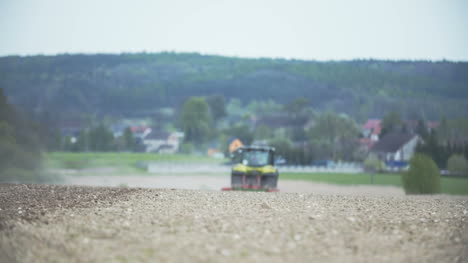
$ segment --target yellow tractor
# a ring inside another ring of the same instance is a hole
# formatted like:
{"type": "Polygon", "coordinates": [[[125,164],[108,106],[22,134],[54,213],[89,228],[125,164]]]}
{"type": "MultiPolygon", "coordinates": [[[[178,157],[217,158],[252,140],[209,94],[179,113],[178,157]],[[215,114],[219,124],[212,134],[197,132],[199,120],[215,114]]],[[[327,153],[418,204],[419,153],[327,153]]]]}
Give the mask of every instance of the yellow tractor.
{"type": "Polygon", "coordinates": [[[231,175],[231,187],[222,188],[223,191],[232,190],[263,191],[274,192],[278,191],[277,184],[279,174],[274,165],[274,155],[275,149],[271,147],[255,146],[245,146],[237,148],[232,156],[233,164],[231,175]]]}

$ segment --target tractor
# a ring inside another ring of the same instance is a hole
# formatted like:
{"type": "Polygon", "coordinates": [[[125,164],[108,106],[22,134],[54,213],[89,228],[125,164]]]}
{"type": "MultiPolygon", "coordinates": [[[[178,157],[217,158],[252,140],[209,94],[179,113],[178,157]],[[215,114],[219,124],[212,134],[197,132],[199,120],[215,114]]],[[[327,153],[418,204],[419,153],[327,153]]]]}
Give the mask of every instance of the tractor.
{"type": "Polygon", "coordinates": [[[231,173],[231,187],[222,188],[223,191],[232,190],[259,191],[274,192],[278,191],[277,184],[279,174],[277,169],[274,166],[274,155],[275,149],[271,147],[257,146],[242,146],[235,150],[232,156],[233,165],[231,173]]]}

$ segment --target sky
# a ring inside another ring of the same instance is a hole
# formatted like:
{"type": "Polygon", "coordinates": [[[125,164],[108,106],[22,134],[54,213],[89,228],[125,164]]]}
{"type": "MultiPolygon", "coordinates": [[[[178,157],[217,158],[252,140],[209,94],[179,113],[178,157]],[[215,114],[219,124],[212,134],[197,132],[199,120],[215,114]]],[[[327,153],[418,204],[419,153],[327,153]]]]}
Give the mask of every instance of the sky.
{"type": "Polygon", "coordinates": [[[317,60],[383,59],[468,61],[468,0],[281,0],[146,0],[0,0],[0,56],[75,53],[159,52],[164,51],[189,52],[244,57],[265,57],[294,59],[317,60]]]}

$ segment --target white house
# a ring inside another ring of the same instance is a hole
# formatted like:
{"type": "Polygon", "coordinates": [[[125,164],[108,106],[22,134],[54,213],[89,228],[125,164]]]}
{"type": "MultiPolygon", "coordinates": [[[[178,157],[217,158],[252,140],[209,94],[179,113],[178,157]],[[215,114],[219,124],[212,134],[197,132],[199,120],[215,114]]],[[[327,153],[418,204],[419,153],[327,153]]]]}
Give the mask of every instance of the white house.
{"type": "Polygon", "coordinates": [[[408,162],[414,154],[416,146],[420,140],[419,136],[415,134],[392,133],[386,135],[382,138],[375,144],[371,147],[371,152],[377,155],[381,160],[386,161],[408,162]]]}
{"type": "Polygon", "coordinates": [[[152,130],[143,137],[143,143],[146,147],[146,152],[154,152],[167,154],[171,154],[175,153],[179,150],[180,142],[183,137],[183,133],[179,132],[174,132],[170,133],[163,131],[156,131],[152,130]]]}

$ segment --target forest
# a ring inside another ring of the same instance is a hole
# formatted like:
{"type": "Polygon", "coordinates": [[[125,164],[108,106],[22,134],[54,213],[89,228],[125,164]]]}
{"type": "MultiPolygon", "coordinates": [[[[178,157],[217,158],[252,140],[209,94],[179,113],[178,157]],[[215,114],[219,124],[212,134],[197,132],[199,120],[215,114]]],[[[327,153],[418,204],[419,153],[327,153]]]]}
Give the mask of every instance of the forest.
{"type": "Polygon", "coordinates": [[[0,58],[0,131],[1,157],[0,170],[3,177],[19,178],[15,174],[22,174],[24,178],[40,178],[41,153],[47,151],[96,152],[143,152],[141,141],[136,141],[129,127],[143,120],[154,129],[168,132],[181,131],[186,135],[178,152],[189,154],[201,154],[213,147],[226,154],[230,138],[238,138],[245,143],[261,142],[274,146],[288,164],[310,165],[314,160],[326,159],[363,162],[367,156],[357,142],[362,135],[360,125],[369,118],[383,119],[383,132],[410,132],[419,134],[426,143],[419,146],[417,151],[427,154],[444,170],[450,162],[464,171],[468,169],[468,146],[466,142],[468,127],[468,62],[392,61],[365,60],[324,62],[276,59],[248,59],[184,53],[163,53],[153,54],[114,54],[38,56],[23,57],[13,56],[0,58]],[[428,135],[426,124],[430,121],[440,122],[440,126],[428,135]],[[419,121],[416,131],[408,128],[407,121],[419,121]],[[116,135],[116,125],[120,127],[122,135],[116,135]]]}
{"type": "Polygon", "coordinates": [[[147,53],[101,54],[65,54],[54,56],[9,56],[0,58],[0,88],[3,88],[11,103],[23,111],[38,114],[48,113],[60,118],[82,114],[125,117],[146,116],[163,108],[179,108],[191,96],[223,95],[226,101],[238,99],[244,106],[253,101],[273,101],[284,105],[298,98],[307,98],[314,110],[346,113],[361,122],[370,117],[380,118],[390,111],[399,111],[406,119],[416,119],[422,116],[427,119],[457,118],[468,116],[468,62],[455,62],[358,60],[348,61],[310,61],[260,58],[254,59],[216,56],[193,53],[176,53],[167,52],[151,54],[147,53]]]}

